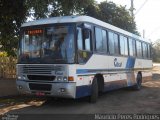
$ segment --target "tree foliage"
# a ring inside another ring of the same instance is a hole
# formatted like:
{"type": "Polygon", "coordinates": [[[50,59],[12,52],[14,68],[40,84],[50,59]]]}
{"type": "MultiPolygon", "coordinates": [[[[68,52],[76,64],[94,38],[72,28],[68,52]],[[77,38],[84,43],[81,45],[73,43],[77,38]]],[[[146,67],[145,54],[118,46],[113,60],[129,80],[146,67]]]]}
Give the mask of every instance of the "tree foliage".
{"type": "Polygon", "coordinates": [[[86,8],[85,13],[85,14],[96,18],[108,23],[116,26],[123,29],[135,34],[140,34],[137,32],[136,25],[136,24],[129,12],[129,10],[127,10],[125,6],[117,6],[115,3],[111,2],[103,1],[105,2],[101,2],[100,4],[88,6],[88,8],[86,8]]]}
{"type": "Polygon", "coordinates": [[[156,62],[160,62],[160,39],[158,39],[158,41],[157,39],[155,43],[152,43],[152,53],[153,61],[156,62]]]}
{"type": "Polygon", "coordinates": [[[0,57],[7,57],[7,52],[0,52],[0,57]]]}
{"type": "Polygon", "coordinates": [[[128,10],[126,10],[126,8],[122,6],[118,6],[112,2],[108,2],[106,1],[99,4],[96,3],[95,0],[15,0],[0,0],[0,45],[3,45],[0,49],[1,51],[5,51],[10,55],[15,55],[14,52],[18,45],[19,33],[20,27],[22,23],[28,20],[28,18],[37,19],[56,16],[73,15],[86,15],[91,16],[116,26],[131,32],[136,33],[136,26],[135,22],[131,23],[132,19],[130,15],[128,10]]]}
{"type": "Polygon", "coordinates": [[[18,45],[19,33],[18,35],[20,28],[21,24],[27,20],[27,18],[31,18],[36,19],[44,18],[52,16],[58,16],[67,15],[78,14],[82,12],[84,8],[88,6],[88,4],[93,3],[94,0],[15,0],[0,0],[0,45],[2,45],[2,47],[0,49],[1,51],[5,51],[9,54],[7,55],[15,55],[15,52],[14,52],[18,45]]]}
{"type": "Polygon", "coordinates": [[[13,0],[0,0],[0,45],[4,45],[1,48],[2,51],[6,51],[10,54],[14,54],[14,50],[17,45],[18,39],[18,32],[22,22],[24,22],[25,18],[26,9],[25,9],[23,0],[16,0],[16,2],[13,0]]]}
{"type": "Polygon", "coordinates": [[[85,13],[84,12],[84,8],[88,7],[88,5],[93,4],[94,4],[94,0],[26,0],[25,3],[27,7],[28,12],[27,15],[31,17],[31,16],[35,18],[36,19],[48,17],[61,16],[73,15],[74,13],[74,15],[79,14],[77,15],[85,13]]]}

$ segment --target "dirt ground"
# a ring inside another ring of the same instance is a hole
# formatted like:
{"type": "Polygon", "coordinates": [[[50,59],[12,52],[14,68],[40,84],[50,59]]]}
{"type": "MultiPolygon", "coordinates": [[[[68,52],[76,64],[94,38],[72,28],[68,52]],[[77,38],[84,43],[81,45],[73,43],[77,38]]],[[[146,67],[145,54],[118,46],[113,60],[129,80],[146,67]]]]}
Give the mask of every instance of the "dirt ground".
{"type": "Polygon", "coordinates": [[[27,96],[7,98],[0,98],[0,114],[2,115],[7,113],[12,114],[65,114],[81,114],[110,113],[119,113],[123,114],[130,113],[150,113],[154,114],[159,113],[160,115],[160,66],[154,66],[153,69],[153,78],[150,82],[143,83],[142,89],[140,91],[136,91],[123,89],[108,92],[100,96],[97,103],[94,104],[88,103],[87,98],[77,99],[78,100],[66,99],[55,99],[39,98],[29,97],[27,96]]]}

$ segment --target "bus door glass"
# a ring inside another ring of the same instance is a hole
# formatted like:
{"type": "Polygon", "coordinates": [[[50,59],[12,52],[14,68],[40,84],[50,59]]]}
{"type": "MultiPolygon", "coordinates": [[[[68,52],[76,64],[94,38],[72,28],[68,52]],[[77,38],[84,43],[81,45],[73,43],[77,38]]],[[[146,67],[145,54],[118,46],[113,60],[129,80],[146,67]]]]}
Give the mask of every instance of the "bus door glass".
{"type": "Polygon", "coordinates": [[[77,27],[77,42],[78,56],[78,63],[86,63],[89,59],[91,55],[92,51],[92,47],[91,44],[92,46],[91,42],[92,44],[91,39],[91,30],[87,28],[77,27]]]}

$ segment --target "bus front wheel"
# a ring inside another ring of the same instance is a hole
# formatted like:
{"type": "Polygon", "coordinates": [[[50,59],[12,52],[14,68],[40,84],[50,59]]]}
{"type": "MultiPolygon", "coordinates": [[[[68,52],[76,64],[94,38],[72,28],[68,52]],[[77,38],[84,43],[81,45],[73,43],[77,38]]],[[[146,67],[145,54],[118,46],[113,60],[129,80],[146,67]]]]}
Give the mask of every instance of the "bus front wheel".
{"type": "Polygon", "coordinates": [[[97,78],[94,78],[91,86],[91,90],[90,101],[92,103],[96,103],[96,102],[98,98],[98,85],[97,78]]]}

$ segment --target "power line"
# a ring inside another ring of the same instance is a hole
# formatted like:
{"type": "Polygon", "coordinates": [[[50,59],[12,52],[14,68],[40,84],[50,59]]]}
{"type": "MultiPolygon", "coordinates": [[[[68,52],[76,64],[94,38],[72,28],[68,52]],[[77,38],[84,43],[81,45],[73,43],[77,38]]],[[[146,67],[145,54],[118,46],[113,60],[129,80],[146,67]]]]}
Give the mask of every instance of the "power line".
{"type": "Polygon", "coordinates": [[[136,12],[135,15],[141,10],[148,1],[149,0],[145,0],[145,1],[136,12]]]}
{"type": "Polygon", "coordinates": [[[152,31],[147,37],[149,37],[160,29],[160,25],[159,27],[157,27],[153,30],[152,31]]]}

